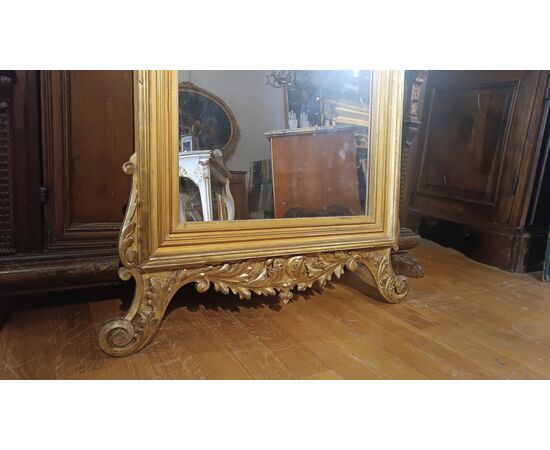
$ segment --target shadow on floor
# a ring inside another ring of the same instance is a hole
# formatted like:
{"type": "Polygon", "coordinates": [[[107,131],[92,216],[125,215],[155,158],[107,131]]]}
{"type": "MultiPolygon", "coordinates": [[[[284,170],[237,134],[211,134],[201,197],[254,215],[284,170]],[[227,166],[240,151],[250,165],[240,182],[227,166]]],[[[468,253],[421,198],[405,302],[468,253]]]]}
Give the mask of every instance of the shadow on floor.
{"type": "MultiPolygon", "coordinates": [[[[120,316],[124,316],[131,304],[135,285],[133,281],[122,282],[115,285],[82,289],[59,291],[28,295],[20,295],[0,300],[0,304],[3,308],[3,312],[0,316],[0,328],[5,323],[13,311],[57,307],[116,299],[120,301],[120,316]]],[[[165,318],[174,310],[181,308],[185,308],[192,312],[199,311],[201,307],[210,310],[216,310],[220,309],[238,313],[241,308],[254,309],[268,308],[277,311],[287,306],[275,296],[264,296],[253,294],[250,300],[242,299],[232,294],[226,295],[215,291],[212,286],[208,292],[201,294],[197,293],[193,283],[180,288],[168,306],[165,318]]],[[[367,283],[372,283],[366,270],[359,269],[356,273],[345,272],[339,281],[336,277],[322,288],[317,285],[302,292],[294,290],[290,303],[310,301],[320,294],[331,295],[334,290],[334,283],[342,283],[353,289],[359,295],[363,295],[379,301],[384,301],[376,289],[367,283]]]]}

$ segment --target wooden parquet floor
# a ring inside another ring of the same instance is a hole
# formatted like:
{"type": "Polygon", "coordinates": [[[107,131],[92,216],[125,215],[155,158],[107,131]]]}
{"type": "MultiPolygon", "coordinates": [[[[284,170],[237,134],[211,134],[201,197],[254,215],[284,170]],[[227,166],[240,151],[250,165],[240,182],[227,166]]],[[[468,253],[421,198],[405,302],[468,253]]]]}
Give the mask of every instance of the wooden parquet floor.
{"type": "Polygon", "coordinates": [[[174,301],[153,343],[137,354],[121,359],[105,356],[97,347],[97,331],[104,320],[119,315],[128,307],[129,290],[113,289],[95,295],[94,299],[59,294],[57,303],[16,309],[11,312],[0,329],[0,378],[5,379],[544,379],[550,377],[550,285],[529,274],[510,274],[472,261],[455,251],[424,241],[413,253],[423,265],[426,275],[423,279],[411,279],[409,296],[399,305],[385,304],[366,283],[369,274],[364,270],[348,274],[325,289],[296,295],[294,301],[281,307],[271,299],[256,296],[249,302],[211,292],[199,296],[191,286],[181,289],[174,301]]]}

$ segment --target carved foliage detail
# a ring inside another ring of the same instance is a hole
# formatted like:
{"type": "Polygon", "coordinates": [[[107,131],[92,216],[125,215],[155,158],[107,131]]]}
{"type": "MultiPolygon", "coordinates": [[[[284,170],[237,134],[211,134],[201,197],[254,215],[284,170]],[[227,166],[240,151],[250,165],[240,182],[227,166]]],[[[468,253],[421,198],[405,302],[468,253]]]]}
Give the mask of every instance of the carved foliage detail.
{"type": "Polygon", "coordinates": [[[128,175],[132,176],[132,182],[130,198],[121,230],[119,241],[119,255],[121,260],[124,265],[130,267],[135,266],[138,262],[137,240],[136,231],[137,227],[136,220],[136,212],[138,193],[136,166],[136,154],[134,153],[130,158],[122,167],[124,173],[128,175]]]}
{"type": "Polygon", "coordinates": [[[410,96],[408,100],[408,109],[406,112],[408,120],[412,122],[420,122],[421,117],[421,113],[420,109],[422,102],[423,92],[424,86],[423,86],[427,76],[427,71],[416,71],[416,77],[412,80],[410,96]]]}
{"type": "Polygon", "coordinates": [[[206,292],[212,284],[215,290],[225,294],[232,293],[237,295],[242,299],[249,299],[252,293],[263,295],[274,295],[278,293],[280,299],[287,303],[293,296],[291,291],[294,287],[301,291],[311,287],[316,283],[322,286],[335,275],[338,279],[346,269],[355,270],[357,266],[357,259],[361,256],[347,252],[337,252],[312,255],[284,257],[244,261],[231,264],[227,263],[219,266],[210,266],[196,270],[188,270],[184,276],[188,281],[194,281],[198,292],[206,292]]]}
{"type": "Polygon", "coordinates": [[[216,291],[226,294],[233,293],[243,299],[250,299],[252,293],[263,295],[279,295],[280,299],[286,303],[293,297],[292,289],[303,291],[317,283],[322,286],[334,276],[340,278],[345,270],[353,271],[357,269],[359,262],[363,262],[371,273],[378,289],[384,298],[391,303],[398,303],[407,293],[407,284],[404,277],[399,277],[394,274],[389,258],[390,248],[378,250],[350,251],[249,260],[232,263],[172,271],[143,274],[136,269],[121,268],[120,277],[127,280],[130,276],[136,277],[136,291],[132,305],[125,318],[116,318],[105,323],[100,332],[100,345],[105,352],[114,356],[125,356],[142,348],[156,333],[168,304],[175,293],[183,285],[194,282],[198,292],[206,292],[212,285],[216,291]]]}

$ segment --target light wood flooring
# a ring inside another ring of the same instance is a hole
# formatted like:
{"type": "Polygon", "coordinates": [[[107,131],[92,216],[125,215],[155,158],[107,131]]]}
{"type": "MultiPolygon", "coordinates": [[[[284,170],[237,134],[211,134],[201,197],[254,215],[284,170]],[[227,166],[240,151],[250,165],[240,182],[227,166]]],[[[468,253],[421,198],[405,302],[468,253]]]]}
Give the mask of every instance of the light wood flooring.
{"type": "Polygon", "coordinates": [[[423,279],[410,279],[410,293],[400,305],[385,304],[364,282],[369,277],[365,270],[347,274],[323,290],[296,295],[294,301],[279,308],[271,298],[255,297],[249,302],[215,293],[197,295],[192,286],[184,288],[173,301],[168,314],[151,344],[139,353],[125,358],[112,358],[102,354],[97,345],[97,332],[103,320],[121,315],[130,297],[130,289],[113,289],[85,295],[57,294],[57,303],[16,309],[10,314],[0,330],[0,379],[351,379],[538,379],[550,377],[550,283],[544,284],[533,274],[510,274],[472,261],[455,251],[424,240],[412,253],[421,261],[426,274],[423,279]]]}

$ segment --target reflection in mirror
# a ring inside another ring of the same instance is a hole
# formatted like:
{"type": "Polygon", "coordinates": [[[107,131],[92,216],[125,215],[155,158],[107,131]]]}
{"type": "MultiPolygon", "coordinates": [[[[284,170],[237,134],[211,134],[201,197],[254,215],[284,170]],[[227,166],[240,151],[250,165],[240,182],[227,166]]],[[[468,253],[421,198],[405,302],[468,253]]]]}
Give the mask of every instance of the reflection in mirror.
{"type": "Polygon", "coordinates": [[[370,145],[372,76],[370,71],[179,71],[179,197],[180,221],[188,222],[282,218],[349,216],[370,214],[369,187],[372,182],[370,145]]]}

